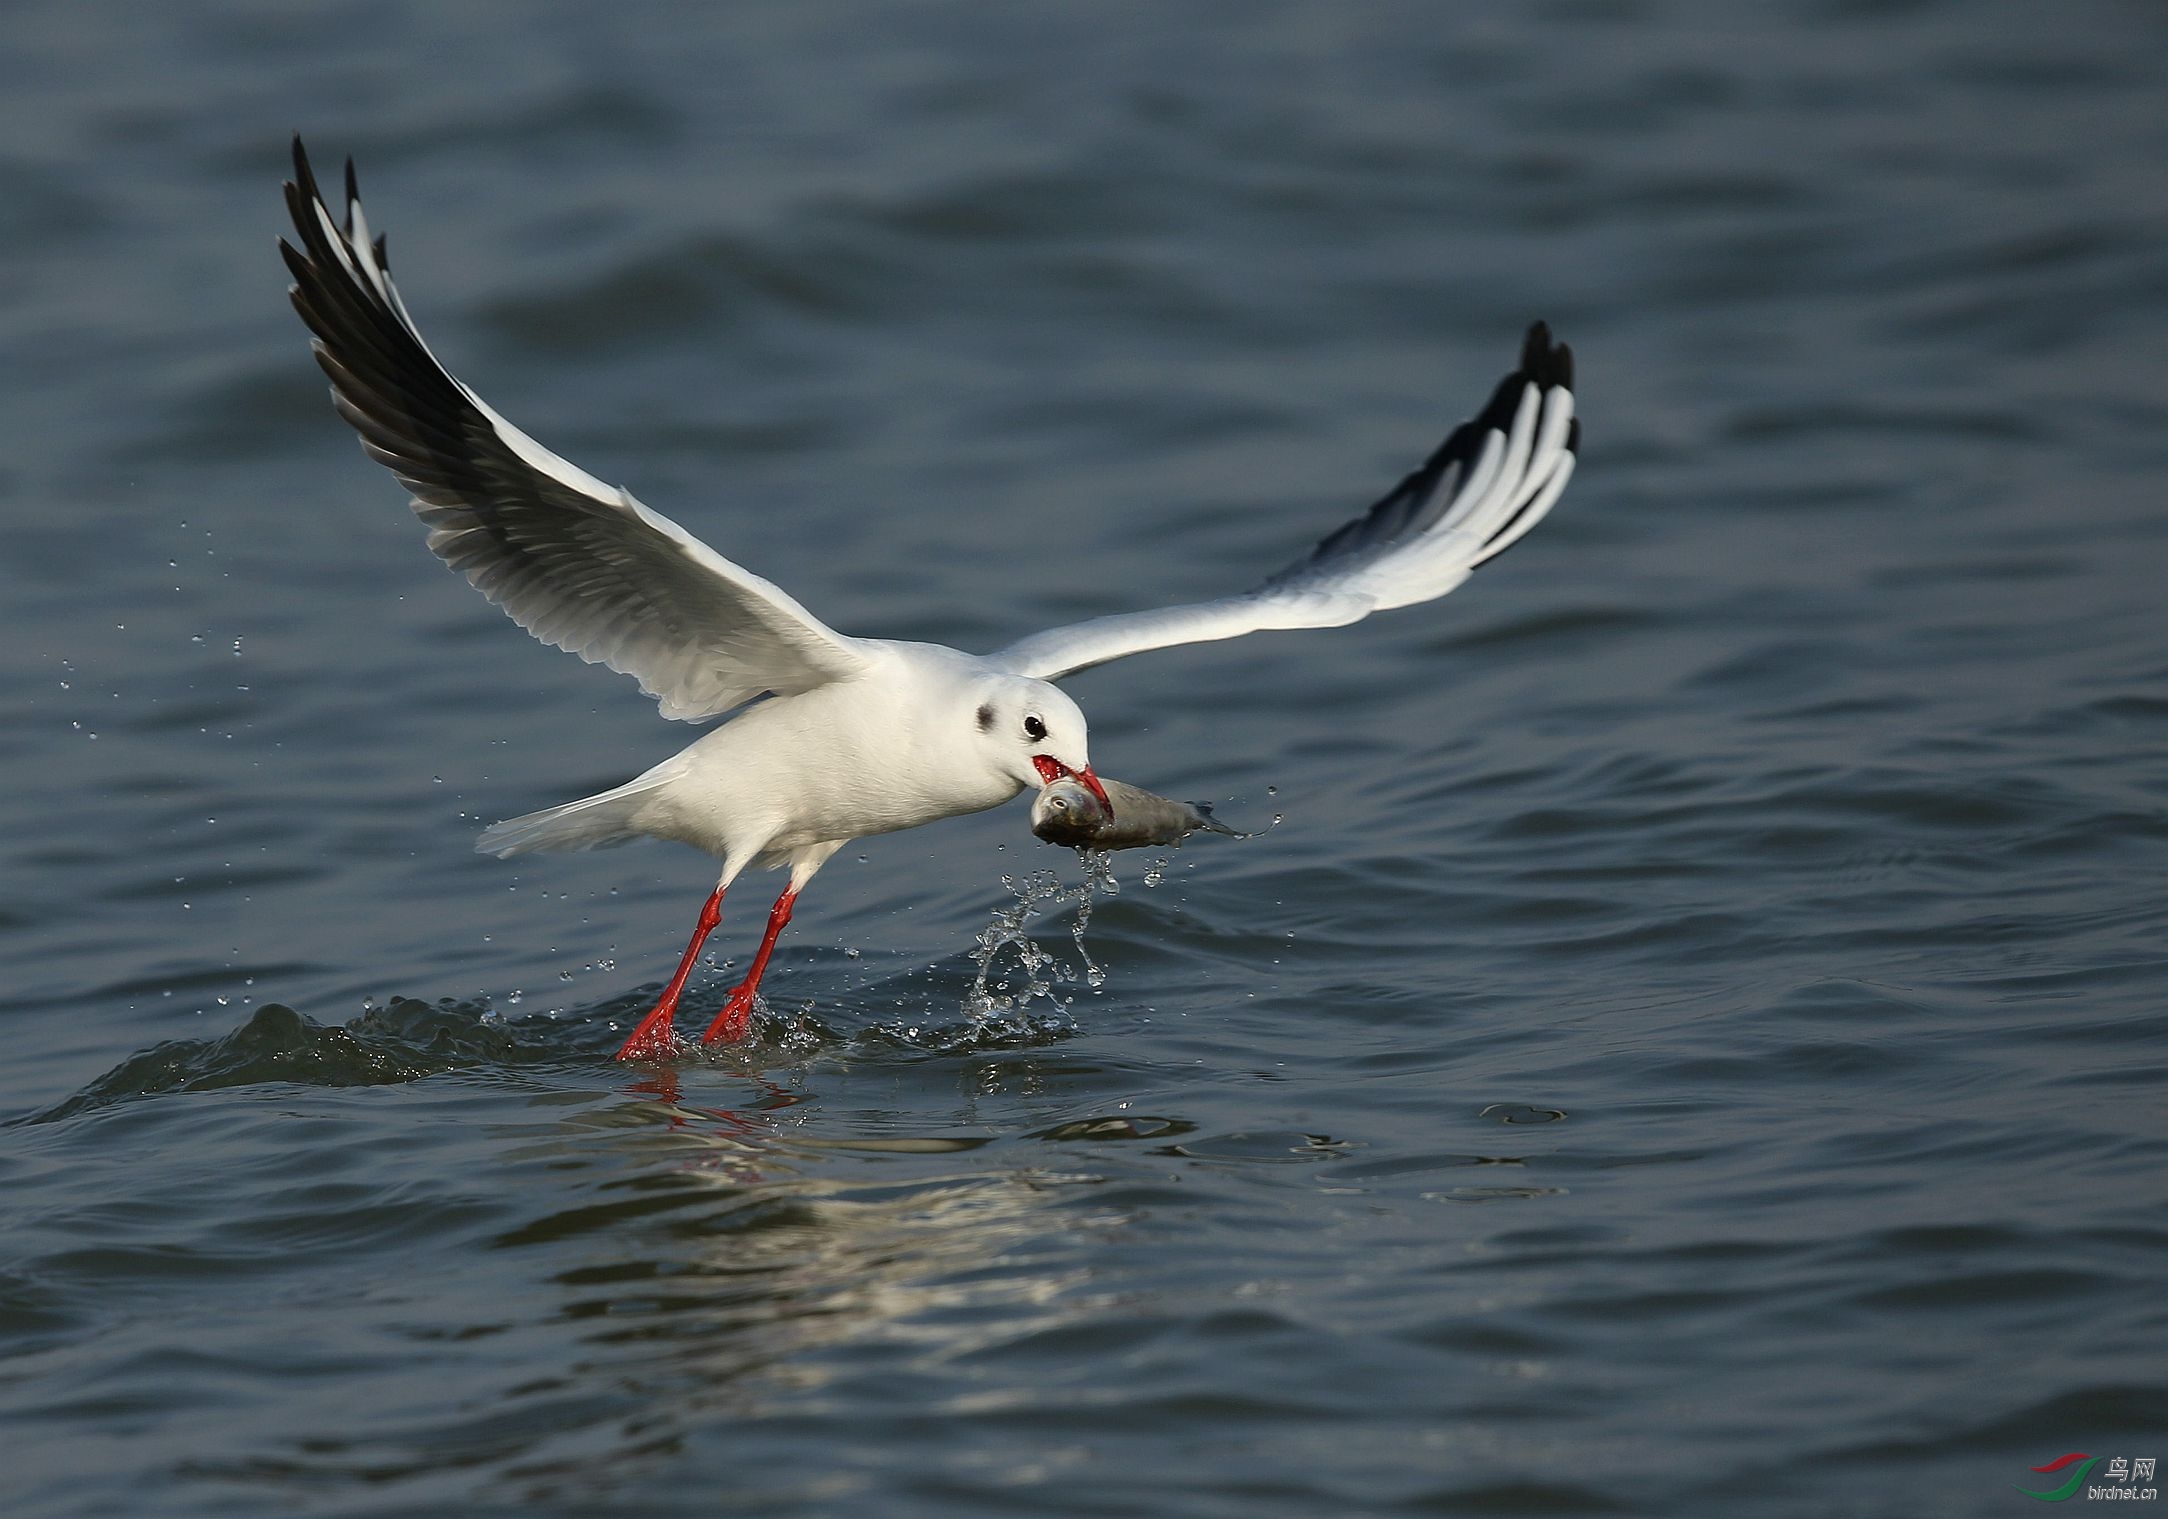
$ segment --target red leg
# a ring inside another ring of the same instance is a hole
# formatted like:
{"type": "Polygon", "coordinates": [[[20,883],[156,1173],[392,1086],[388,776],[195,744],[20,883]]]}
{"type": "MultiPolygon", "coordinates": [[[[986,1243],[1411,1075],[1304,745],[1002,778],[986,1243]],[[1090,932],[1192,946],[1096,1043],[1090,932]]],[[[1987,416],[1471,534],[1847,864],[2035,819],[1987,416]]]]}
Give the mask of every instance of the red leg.
{"type": "Polygon", "coordinates": [[[786,889],[772,908],[764,936],[745,979],[730,995],[724,1007],[703,1036],[703,1044],[722,1040],[735,1041],[743,1036],[749,1024],[754,997],[779,935],[790,920],[797,893],[796,889],[786,889]]]}
{"type": "Polygon", "coordinates": [[[695,930],[675,974],[654,1008],[641,1021],[616,1057],[620,1060],[664,1059],[673,1054],[676,1048],[672,1026],[679,998],[706,938],[720,920],[724,889],[719,886],[705,904],[695,930]]]}

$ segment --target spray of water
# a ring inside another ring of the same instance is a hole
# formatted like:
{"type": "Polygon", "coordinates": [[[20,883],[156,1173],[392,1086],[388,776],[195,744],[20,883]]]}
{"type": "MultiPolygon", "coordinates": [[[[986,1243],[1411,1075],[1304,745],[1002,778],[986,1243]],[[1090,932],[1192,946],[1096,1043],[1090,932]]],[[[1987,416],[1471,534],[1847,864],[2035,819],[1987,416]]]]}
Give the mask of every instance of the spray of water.
{"type": "Polygon", "coordinates": [[[1056,988],[1079,981],[1094,990],[1106,983],[1106,971],[1091,957],[1084,940],[1096,898],[1117,895],[1121,887],[1112,872],[1110,851],[1078,850],[1085,872],[1082,882],[1065,885],[1052,869],[1000,878],[1014,900],[998,908],[977,939],[975,980],[964,1000],[964,1011],[976,1022],[1018,1010],[1041,998],[1057,1005],[1066,1000],[1056,988]],[[1033,917],[1075,908],[1070,930],[1079,961],[1073,967],[1036,942],[1028,931],[1033,917]]]}

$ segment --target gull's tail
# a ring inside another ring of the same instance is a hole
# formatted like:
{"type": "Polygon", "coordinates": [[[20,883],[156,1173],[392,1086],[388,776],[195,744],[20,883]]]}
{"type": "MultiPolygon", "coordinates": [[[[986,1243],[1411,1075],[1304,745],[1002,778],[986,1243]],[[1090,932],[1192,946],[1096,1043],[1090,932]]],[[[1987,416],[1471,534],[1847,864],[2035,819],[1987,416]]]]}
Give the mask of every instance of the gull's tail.
{"type": "Polygon", "coordinates": [[[664,766],[611,790],[500,822],[486,829],[477,839],[476,851],[504,858],[532,852],[580,851],[612,846],[651,835],[638,824],[655,788],[673,778],[675,772],[664,766]]]}

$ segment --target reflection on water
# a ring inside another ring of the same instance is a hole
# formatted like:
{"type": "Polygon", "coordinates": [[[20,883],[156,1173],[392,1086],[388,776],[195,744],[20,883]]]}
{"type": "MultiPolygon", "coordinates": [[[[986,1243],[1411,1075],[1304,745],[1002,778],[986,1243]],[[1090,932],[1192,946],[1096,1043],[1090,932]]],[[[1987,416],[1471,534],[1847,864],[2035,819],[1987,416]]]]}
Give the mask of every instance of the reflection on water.
{"type": "MultiPolygon", "coordinates": [[[[701,1065],[644,1072],[635,1080],[597,1059],[525,1083],[530,1115],[508,1123],[500,1106],[471,1107],[487,1168],[472,1179],[497,1222],[460,1247],[433,1256],[397,1251],[396,1285],[342,1298],[338,1316],[317,1326],[333,1342],[391,1334],[390,1356],[369,1370],[386,1395],[346,1417],[303,1406],[221,1453],[189,1453],[179,1470],[222,1491],[260,1497],[346,1487],[425,1506],[460,1490],[461,1473],[484,1467],[530,1502],[584,1501],[615,1490],[644,1464],[672,1459],[714,1428],[819,1416],[837,1387],[972,1379],[956,1367],[1106,1311],[1088,1260],[1130,1227],[1126,1210],[1099,1202],[1104,1174],[985,1132],[914,1133],[896,1119],[840,1121],[803,1070],[744,1076],[701,1065]],[[462,1367],[456,1388],[411,1371],[415,1360],[462,1367]]],[[[764,1472],[756,1488],[805,1500],[851,1491],[855,1481],[824,1462],[764,1472]]],[[[122,1101],[165,1123],[189,1120],[169,1092],[122,1101]]],[[[1181,1133],[1192,1126],[1153,1118],[1140,1132],[1181,1133]]],[[[243,1093],[230,1086],[196,1100],[231,1101],[243,1093]]],[[[1101,1119],[1082,1126],[1113,1139],[1117,1126],[1101,1119]]],[[[107,1109],[79,1112],[75,1125],[113,1115],[107,1109]]],[[[1013,1055],[1000,1084],[1022,1080],[1013,1055]]],[[[353,1198],[324,1199],[351,1215],[353,1198]]],[[[321,1231],[295,1217],[284,1229],[321,1231]]]]}
{"type": "Polygon", "coordinates": [[[1172,1138],[1195,1131],[1196,1125],[1180,1120],[1161,1117],[1125,1115],[1074,1120],[1043,1130],[1028,1137],[1057,1142],[1157,1139],[1172,1138]]]}
{"type": "MultiPolygon", "coordinates": [[[[1089,1274],[1059,1235],[1074,1223],[1048,1211],[1053,1199],[1098,1177],[1021,1161],[948,1170],[940,1159],[990,1145],[990,1136],[883,1134],[841,1138],[808,1131],[816,1105],[769,1082],[750,1103],[727,1109],[686,1104],[674,1073],[663,1072],[626,1090],[633,1100],[592,1109],[512,1147],[510,1159],[575,1173],[560,1205],[498,1236],[499,1249],[547,1249],[561,1317],[577,1327],[580,1347],[563,1374],[566,1386],[639,1384],[650,1403],[639,1439],[652,1441],[722,1405],[736,1417],[757,1416],[778,1396],[815,1397],[828,1375],[820,1352],[841,1346],[890,1347],[919,1370],[1017,1336],[1051,1329],[1090,1307],[1077,1293],[1089,1274]]],[[[1120,1228],[1120,1219],[1100,1214],[1093,1232],[1120,1228]]]]}

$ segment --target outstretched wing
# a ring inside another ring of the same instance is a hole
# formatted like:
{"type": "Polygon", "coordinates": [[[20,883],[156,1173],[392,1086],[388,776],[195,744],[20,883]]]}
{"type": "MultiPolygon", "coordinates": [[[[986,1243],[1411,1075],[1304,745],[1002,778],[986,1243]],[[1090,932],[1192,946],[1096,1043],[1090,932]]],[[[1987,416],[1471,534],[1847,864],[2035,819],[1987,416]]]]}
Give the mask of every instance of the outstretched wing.
{"type": "Polygon", "coordinates": [[[1527,333],[1519,367],[1501,382],[1482,413],[1453,431],[1429,459],[1366,513],[1328,536],[1305,558],[1240,596],[1146,612],[1112,615],[1042,632],[988,657],[1016,673],[1050,679],[1139,652],[1180,644],[1226,639],[1259,630],[1342,625],[1376,612],[1443,596],[1534,527],[1551,508],[1572,475],[1580,430],[1573,414],[1571,351],[1537,322],[1527,333]]]}
{"type": "Polygon", "coordinates": [[[717,715],[764,692],[790,694],[853,676],[870,663],[863,645],[826,627],[778,587],[720,556],[666,517],[560,458],[505,420],[437,362],[414,325],[390,278],[383,237],[371,240],[348,161],[343,219],[333,219],[298,138],[294,141],[295,179],[284,187],[301,248],[279,243],[295,281],[290,298],[315,337],[312,350],[332,382],[335,406],[360,435],[363,447],[410,489],[431,550],[540,640],[636,678],[666,717],[692,719],[717,715]]]}

